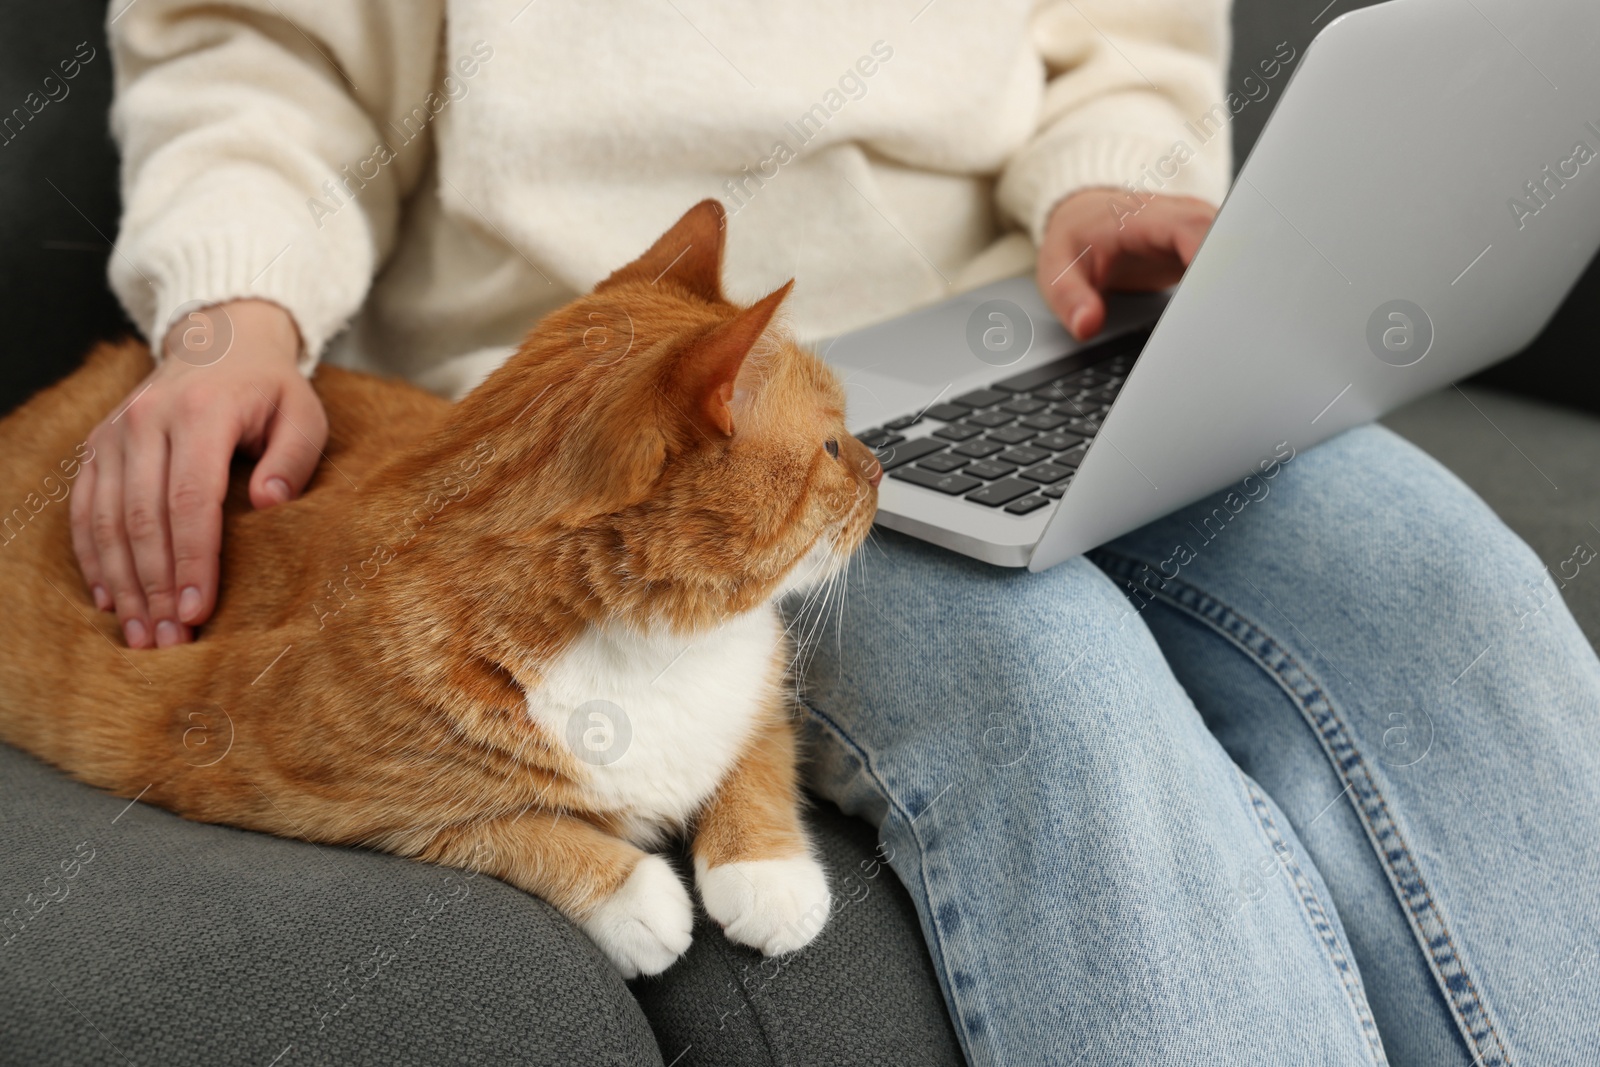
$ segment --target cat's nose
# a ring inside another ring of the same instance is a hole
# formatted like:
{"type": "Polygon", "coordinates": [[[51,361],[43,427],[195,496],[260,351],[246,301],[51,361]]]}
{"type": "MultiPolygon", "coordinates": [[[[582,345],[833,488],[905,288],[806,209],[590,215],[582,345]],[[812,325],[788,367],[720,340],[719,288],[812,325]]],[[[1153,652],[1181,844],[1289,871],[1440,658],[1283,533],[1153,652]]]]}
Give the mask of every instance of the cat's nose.
{"type": "Polygon", "coordinates": [[[883,469],[880,462],[874,457],[871,461],[871,466],[867,473],[867,479],[872,487],[877,488],[882,480],[883,474],[883,469]]]}

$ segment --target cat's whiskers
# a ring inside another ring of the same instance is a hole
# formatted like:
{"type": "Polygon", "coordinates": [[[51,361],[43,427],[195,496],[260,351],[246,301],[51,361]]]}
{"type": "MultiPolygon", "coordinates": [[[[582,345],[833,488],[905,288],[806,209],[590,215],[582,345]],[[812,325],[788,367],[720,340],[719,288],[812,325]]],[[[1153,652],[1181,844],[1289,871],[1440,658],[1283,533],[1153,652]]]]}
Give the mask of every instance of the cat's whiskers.
{"type": "Polygon", "coordinates": [[[814,577],[829,564],[829,554],[825,551],[819,551],[818,543],[814,542],[793,567],[808,567],[805,573],[797,579],[792,575],[782,583],[775,600],[782,601],[797,591],[802,593],[801,605],[793,611],[783,631],[783,636],[788,637],[796,626],[800,624],[813,603],[823,591],[825,583],[814,582],[814,577]]]}
{"type": "MultiPolygon", "coordinates": [[[[809,665],[808,654],[814,658],[817,648],[812,639],[820,633],[827,619],[834,591],[838,591],[835,627],[842,659],[843,618],[848,594],[849,569],[856,554],[855,550],[842,548],[847,533],[861,517],[861,510],[870,503],[875,509],[875,500],[865,496],[858,498],[848,514],[830,527],[825,536],[828,542],[819,566],[829,566],[828,577],[822,588],[821,604],[816,607],[816,619],[812,621],[803,639],[798,642],[791,664],[791,675],[799,698],[802,678],[809,665]]],[[[793,622],[798,623],[815,604],[816,597],[809,595],[793,622]]],[[[874,532],[869,524],[863,541],[872,539],[874,532]]]]}
{"type": "Polygon", "coordinates": [[[814,638],[819,634],[827,618],[830,600],[842,573],[840,569],[833,569],[822,588],[823,592],[821,603],[817,606],[814,619],[810,624],[801,640],[797,644],[795,653],[790,662],[790,670],[797,677],[804,674],[809,665],[808,653],[814,657],[816,649],[814,638]]]}
{"type": "Polygon", "coordinates": [[[838,605],[838,613],[841,620],[845,597],[845,585],[848,568],[848,557],[842,557],[842,567],[831,572],[825,587],[823,600],[816,610],[815,617],[804,639],[797,647],[791,665],[792,676],[796,679],[797,693],[800,680],[808,671],[820,647],[820,638],[827,624],[835,599],[838,605]]]}
{"type": "Polygon", "coordinates": [[[804,661],[811,637],[815,627],[816,617],[806,619],[806,628],[804,632],[795,642],[794,647],[787,666],[788,673],[794,677],[804,676],[804,661]]]}
{"type": "MultiPolygon", "coordinates": [[[[812,608],[819,597],[825,595],[828,583],[824,582],[807,588],[802,599],[800,606],[794,611],[791,619],[784,629],[783,633],[786,637],[790,636],[795,627],[804,625],[807,614],[812,608]]],[[[801,643],[797,638],[796,648],[801,643]]],[[[791,659],[791,667],[794,665],[791,659]]]]}
{"type": "Polygon", "coordinates": [[[847,557],[841,573],[841,593],[839,599],[838,614],[835,626],[836,632],[836,647],[837,659],[842,668],[842,637],[844,625],[844,613],[849,591],[849,582],[850,568],[853,561],[853,557],[847,557]]]}

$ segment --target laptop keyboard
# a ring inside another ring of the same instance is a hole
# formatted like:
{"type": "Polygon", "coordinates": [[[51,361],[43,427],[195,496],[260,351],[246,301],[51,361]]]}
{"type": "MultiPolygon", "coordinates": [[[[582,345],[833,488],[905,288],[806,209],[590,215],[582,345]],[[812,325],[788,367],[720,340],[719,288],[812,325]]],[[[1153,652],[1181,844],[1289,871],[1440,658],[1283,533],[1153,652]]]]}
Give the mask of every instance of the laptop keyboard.
{"type": "Polygon", "coordinates": [[[1049,506],[1063,496],[1150,333],[1147,329],[1087,347],[1059,359],[857,434],[858,439],[874,450],[889,477],[936,493],[959,497],[978,506],[1024,516],[1049,506]]]}

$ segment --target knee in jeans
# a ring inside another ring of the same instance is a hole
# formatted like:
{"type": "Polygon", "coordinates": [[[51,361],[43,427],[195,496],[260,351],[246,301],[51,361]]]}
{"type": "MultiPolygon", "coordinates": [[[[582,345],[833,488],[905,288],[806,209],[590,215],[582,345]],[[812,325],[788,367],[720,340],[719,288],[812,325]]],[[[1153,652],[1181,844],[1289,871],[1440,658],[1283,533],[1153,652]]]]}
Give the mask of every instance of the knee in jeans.
{"type": "Polygon", "coordinates": [[[1480,610],[1501,601],[1512,590],[1539,579],[1544,567],[1526,544],[1466,485],[1430,456],[1381,426],[1369,426],[1348,432],[1304,454],[1279,485],[1285,506],[1277,516],[1302,546],[1300,555],[1342,586],[1349,597],[1412,596],[1416,610],[1437,616],[1480,610]]]}

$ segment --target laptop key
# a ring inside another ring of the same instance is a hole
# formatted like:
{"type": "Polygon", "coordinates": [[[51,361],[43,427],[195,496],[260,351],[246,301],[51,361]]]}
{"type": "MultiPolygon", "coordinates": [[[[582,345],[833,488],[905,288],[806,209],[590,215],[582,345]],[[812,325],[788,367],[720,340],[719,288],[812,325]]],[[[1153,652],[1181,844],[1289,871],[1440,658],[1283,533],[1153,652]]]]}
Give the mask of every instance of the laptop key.
{"type": "Polygon", "coordinates": [[[899,443],[876,450],[876,454],[883,469],[887,471],[942,450],[947,447],[946,442],[935,438],[924,438],[916,440],[899,443]]]}
{"type": "Polygon", "coordinates": [[[1023,446],[1019,446],[1002,453],[996,457],[999,461],[1013,463],[1023,466],[1035,464],[1049,458],[1050,453],[1044,450],[1023,446]]]}
{"type": "Polygon", "coordinates": [[[891,473],[892,478],[900,480],[951,495],[963,494],[984,484],[978,479],[955,473],[940,474],[912,466],[901,468],[891,473]]]}
{"type": "Polygon", "coordinates": [[[997,410],[990,410],[972,414],[965,420],[967,424],[978,425],[987,428],[992,428],[1002,426],[1014,421],[1016,418],[1015,414],[997,410]]]}
{"type": "Polygon", "coordinates": [[[1150,330],[1142,329],[1106,340],[1097,342],[1019,374],[991,383],[992,388],[1005,390],[1015,393],[1030,392],[1051,381],[1093,365],[1098,368],[1118,359],[1123,366],[1130,365],[1150,335],[1150,330]]]}
{"type": "Polygon", "coordinates": [[[1042,491],[1045,496],[1052,499],[1060,499],[1070,485],[1072,479],[1069,478],[1044,488],[1042,491]]]}
{"type": "Polygon", "coordinates": [[[1103,407],[1099,403],[1081,399],[1069,398],[1054,405],[1050,412],[1065,419],[1098,417],[1103,407]]]}
{"type": "Polygon", "coordinates": [[[1034,438],[1032,442],[1032,447],[1044,448],[1054,451],[1069,449],[1083,442],[1084,438],[1077,434],[1062,432],[1053,432],[1034,438]]]}
{"type": "Polygon", "coordinates": [[[1043,431],[1049,431],[1057,429],[1068,421],[1068,417],[1051,413],[1039,413],[1027,417],[1021,420],[1021,425],[1043,431]]]}
{"type": "Polygon", "coordinates": [[[1072,473],[1070,468],[1060,466],[1046,462],[1022,471],[1019,477],[1043,484],[1048,484],[1058,481],[1072,473]]]}
{"type": "Polygon", "coordinates": [[[948,422],[964,418],[971,413],[970,409],[959,405],[949,403],[933,404],[922,413],[927,417],[948,422]]]}
{"type": "Polygon", "coordinates": [[[983,433],[982,428],[961,423],[951,423],[933,432],[936,436],[955,441],[966,441],[983,433]]]}
{"type": "Polygon", "coordinates": [[[1009,476],[1018,469],[1013,465],[985,460],[980,460],[967,465],[963,472],[969,476],[981,478],[987,481],[1009,476]]]}
{"type": "Polygon", "coordinates": [[[1028,440],[1038,434],[1035,430],[1018,425],[1014,425],[992,430],[987,436],[988,440],[1001,443],[1003,445],[1016,445],[1028,440]]]}
{"type": "Polygon", "coordinates": [[[1028,415],[1044,409],[1048,406],[1046,402],[1025,396],[1021,396],[999,406],[1001,410],[1020,415],[1028,415]]]}
{"type": "Polygon", "coordinates": [[[991,507],[998,507],[1034,492],[1039,487],[1035,484],[1015,479],[1005,479],[991,484],[974,492],[969,492],[965,499],[991,507]]]}
{"type": "Polygon", "coordinates": [[[1010,393],[992,389],[978,389],[958,397],[953,398],[953,403],[963,405],[972,408],[982,408],[997,404],[1012,397],[1010,393]]]}
{"type": "Polygon", "coordinates": [[[1050,503],[1044,496],[1030,496],[1017,500],[1006,506],[1005,510],[1009,513],[1020,515],[1028,514],[1050,503]]]}
{"type": "Polygon", "coordinates": [[[884,428],[890,430],[896,431],[908,428],[920,422],[923,416],[920,414],[913,414],[890,420],[884,423],[884,428]]]}
{"type": "Polygon", "coordinates": [[[962,467],[971,462],[968,458],[944,452],[931,455],[915,465],[919,468],[940,473],[947,473],[962,467]]]}
{"type": "Polygon", "coordinates": [[[951,449],[954,453],[972,458],[981,459],[1003,450],[1004,445],[985,439],[978,439],[968,441],[951,449]]]}
{"type": "Polygon", "coordinates": [[[872,429],[856,435],[859,440],[868,447],[874,449],[898,443],[905,440],[904,436],[885,429],[872,429]]]}
{"type": "Polygon", "coordinates": [[[1075,471],[1081,463],[1087,451],[1087,443],[1080,446],[1064,451],[1057,455],[1053,461],[1054,465],[1067,468],[1075,471]]]}

